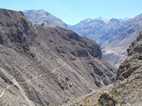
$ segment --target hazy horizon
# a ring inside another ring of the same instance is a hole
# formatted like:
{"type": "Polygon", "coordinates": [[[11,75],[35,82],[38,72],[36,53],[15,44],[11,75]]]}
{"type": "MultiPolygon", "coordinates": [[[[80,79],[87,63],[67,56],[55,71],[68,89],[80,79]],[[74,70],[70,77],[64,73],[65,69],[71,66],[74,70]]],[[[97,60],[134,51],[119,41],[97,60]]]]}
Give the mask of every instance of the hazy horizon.
{"type": "Polygon", "coordinates": [[[100,17],[107,20],[113,18],[117,18],[122,19],[129,18],[133,17],[142,13],[142,8],[141,6],[142,2],[141,0],[129,1],[131,0],[121,0],[117,1],[111,0],[105,1],[107,0],[83,0],[85,1],[79,0],[73,0],[69,1],[65,0],[60,1],[58,0],[21,0],[22,1],[16,0],[9,1],[7,0],[2,0],[0,6],[0,8],[2,8],[16,10],[22,10],[20,11],[27,10],[41,10],[39,9],[45,10],[50,13],[57,17],[58,17],[64,21],[65,23],[73,25],[74,24],[76,24],[85,19],[92,18],[90,19],[95,19],[100,17]]]}

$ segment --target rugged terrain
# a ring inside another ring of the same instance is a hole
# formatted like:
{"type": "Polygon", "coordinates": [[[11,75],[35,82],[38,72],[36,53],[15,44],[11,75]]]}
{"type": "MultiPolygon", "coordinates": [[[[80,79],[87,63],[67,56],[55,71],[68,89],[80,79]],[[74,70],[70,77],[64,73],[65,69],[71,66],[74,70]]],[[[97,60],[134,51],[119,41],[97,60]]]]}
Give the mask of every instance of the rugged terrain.
{"type": "Polygon", "coordinates": [[[93,41],[79,36],[75,32],[58,27],[41,27],[44,25],[39,25],[35,26],[28,22],[22,12],[11,11],[11,10],[0,9],[0,106],[57,106],[63,103],[65,103],[77,97],[88,94],[98,88],[111,83],[115,81],[116,75],[116,70],[111,66],[107,63],[101,60],[102,54],[100,47],[93,41]]]}
{"type": "Polygon", "coordinates": [[[103,87],[100,89],[93,91],[93,92],[81,97],[74,99],[67,104],[64,104],[64,106],[141,106],[142,104],[142,33],[140,33],[139,36],[136,41],[134,41],[131,45],[128,50],[128,58],[124,61],[126,62],[122,63],[119,69],[117,76],[117,82],[114,83],[109,85],[110,86],[103,87]]]}
{"type": "Polygon", "coordinates": [[[101,45],[102,50],[103,54],[102,58],[106,61],[118,68],[121,63],[127,58],[127,51],[126,51],[131,43],[137,38],[138,32],[140,32],[142,27],[142,14],[139,15],[135,17],[126,19],[119,19],[113,18],[107,21],[106,21],[102,19],[88,19],[84,20],[79,23],[75,25],[69,25],[65,24],[62,20],[58,18],[43,10],[27,10],[29,11],[25,11],[24,13],[28,20],[35,24],[46,26],[50,26],[54,27],[57,26],[72,30],[79,34],[79,35],[84,36],[90,39],[94,39],[95,41],[101,45]]]}
{"type": "Polygon", "coordinates": [[[124,19],[117,19],[113,18],[108,21],[104,21],[103,19],[90,19],[84,20],[77,24],[70,27],[72,30],[80,34],[89,38],[94,39],[100,44],[101,44],[103,51],[103,56],[104,60],[108,61],[108,62],[117,67],[126,59],[127,55],[127,51],[126,51],[131,43],[136,39],[139,31],[141,31],[142,25],[142,16],[141,14],[137,16],[132,18],[124,19]]]}

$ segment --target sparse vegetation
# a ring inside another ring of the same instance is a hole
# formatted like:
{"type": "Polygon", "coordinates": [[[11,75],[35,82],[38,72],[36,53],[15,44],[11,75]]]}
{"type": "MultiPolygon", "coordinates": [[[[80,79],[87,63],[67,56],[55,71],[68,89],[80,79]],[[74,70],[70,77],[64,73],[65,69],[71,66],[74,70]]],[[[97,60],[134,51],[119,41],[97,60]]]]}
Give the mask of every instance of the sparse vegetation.
{"type": "Polygon", "coordinates": [[[99,105],[102,106],[116,106],[116,101],[110,96],[106,93],[105,93],[101,95],[98,101],[99,105]]]}

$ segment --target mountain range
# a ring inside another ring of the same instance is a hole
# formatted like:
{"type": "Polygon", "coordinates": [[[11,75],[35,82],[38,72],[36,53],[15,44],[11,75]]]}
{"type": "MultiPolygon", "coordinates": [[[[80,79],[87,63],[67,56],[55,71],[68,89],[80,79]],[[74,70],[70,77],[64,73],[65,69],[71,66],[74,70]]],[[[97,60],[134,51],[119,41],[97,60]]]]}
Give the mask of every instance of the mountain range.
{"type": "Polygon", "coordinates": [[[139,15],[133,18],[123,19],[117,19],[113,18],[106,22],[106,21],[99,19],[89,19],[82,21],[78,24],[71,26],[71,29],[77,32],[81,35],[88,37],[88,38],[96,40],[101,46],[102,47],[104,60],[108,61],[108,62],[117,67],[125,60],[127,56],[127,52],[126,51],[129,46],[133,40],[134,41],[137,37],[139,31],[140,33],[142,26],[142,15],[139,15]]]}
{"type": "Polygon", "coordinates": [[[47,14],[49,14],[48,12],[41,10],[28,10],[30,11],[26,11],[25,13],[27,17],[32,23],[36,23],[35,21],[39,22],[36,24],[41,24],[43,23],[47,25],[50,25],[50,23],[49,24],[47,23],[48,21],[52,23],[56,25],[55,26],[63,27],[64,28],[73,30],[81,36],[86,37],[90,39],[94,39],[99,45],[101,45],[102,50],[103,54],[103,59],[113,65],[118,68],[121,63],[126,59],[127,55],[127,51],[126,51],[131,43],[131,42],[135,40],[138,34],[139,31],[140,33],[142,26],[142,16],[141,14],[135,17],[126,19],[119,19],[113,18],[107,21],[105,21],[101,19],[86,19],[75,25],[68,25],[64,23],[64,22],[57,18],[52,15],[49,16],[52,17],[52,21],[51,20],[47,14]],[[53,21],[54,19],[54,22],[51,22],[53,21]],[[61,23],[63,24],[60,24],[61,23]]]}

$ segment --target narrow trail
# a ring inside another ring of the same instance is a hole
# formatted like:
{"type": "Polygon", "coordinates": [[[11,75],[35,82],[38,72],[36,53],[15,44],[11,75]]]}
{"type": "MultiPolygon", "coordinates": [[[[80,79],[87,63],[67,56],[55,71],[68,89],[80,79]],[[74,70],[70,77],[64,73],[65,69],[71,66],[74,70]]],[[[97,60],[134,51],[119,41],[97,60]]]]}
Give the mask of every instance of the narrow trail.
{"type": "Polygon", "coordinates": [[[1,99],[3,97],[6,91],[7,90],[12,86],[8,86],[1,92],[0,97],[1,99]]]}
{"type": "MultiPolygon", "coordinates": [[[[109,93],[112,89],[118,85],[122,84],[126,84],[124,83],[129,82],[129,81],[130,80],[126,79],[122,81],[119,81],[118,79],[118,81],[107,86],[105,86],[101,88],[96,89],[91,92],[90,93],[77,98],[75,98],[67,103],[60,105],[63,106],[74,106],[74,104],[78,103],[82,103],[80,102],[82,101],[86,98],[90,96],[97,95],[95,96],[100,95],[104,93],[109,93]]],[[[96,99],[98,99],[97,97],[96,99]]]]}
{"type": "Polygon", "coordinates": [[[103,87],[99,89],[94,90],[90,93],[82,96],[74,99],[74,100],[69,101],[69,102],[62,105],[63,106],[74,106],[74,104],[79,103],[87,97],[92,96],[96,94],[97,95],[98,94],[102,94],[103,92],[106,93],[112,89],[114,85],[112,84],[109,85],[104,87],[103,87]]]}
{"type": "MultiPolygon", "coordinates": [[[[2,68],[0,66],[0,70],[6,77],[7,75],[7,78],[11,81],[12,81],[13,84],[18,87],[20,92],[21,92],[22,96],[24,97],[27,102],[29,106],[35,106],[33,102],[30,100],[29,99],[26,95],[25,91],[24,90],[20,85],[15,79],[14,77],[7,72],[2,68]]],[[[9,85],[1,94],[2,97],[5,93],[6,89],[10,88],[9,87],[9,85]]]]}
{"type": "MultiPolygon", "coordinates": [[[[51,47],[47,47],[48,51],[49,49],[53,56],[54,56],[58,58],[58,62],[63,65],[61,67],[67,66],[65,67],[68,68],[70,72],[71,72],[77,75],[82,81],[83,82],[84,82],[87,87],[90,87],[88,84],[88,81],[82,76],[72,67],[60,57],[54,52],[53,53],[52,49],[49,48],[51,47]]],[[[58,69],[56,69],[52,72],[54,72],[58,69]]],[[[90,88],[90,89],[91,89],[92,88],[90,88]]]]}

